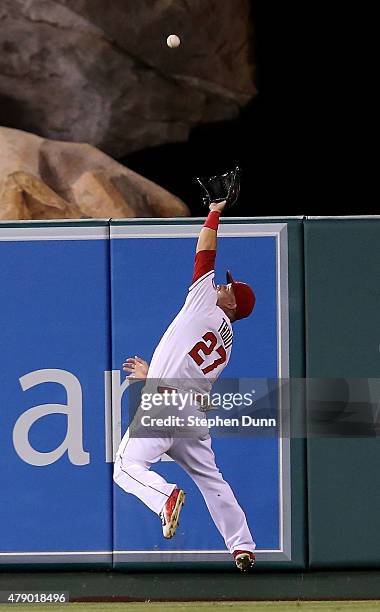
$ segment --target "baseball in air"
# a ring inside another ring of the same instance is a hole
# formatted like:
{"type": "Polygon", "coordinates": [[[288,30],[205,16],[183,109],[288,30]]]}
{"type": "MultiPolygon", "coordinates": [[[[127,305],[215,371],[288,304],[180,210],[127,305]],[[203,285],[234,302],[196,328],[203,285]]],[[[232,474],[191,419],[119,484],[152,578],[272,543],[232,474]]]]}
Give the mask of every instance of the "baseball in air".
{"type": "Polygon", "coordinates": [[[168,47],[173,48],[178,48],[181,42],[180,37],[174,34],[172,34],[167,37],[167,43],[168,47]]]}

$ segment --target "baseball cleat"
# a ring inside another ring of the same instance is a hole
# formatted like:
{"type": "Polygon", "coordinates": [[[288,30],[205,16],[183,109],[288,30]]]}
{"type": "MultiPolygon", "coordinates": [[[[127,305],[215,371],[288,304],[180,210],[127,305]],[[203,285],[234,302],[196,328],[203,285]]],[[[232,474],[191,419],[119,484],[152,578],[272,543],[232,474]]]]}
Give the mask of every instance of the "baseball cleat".
{"type": "Polygon", "coordinates": [[[235,563],[237,567],[241,572],[245,572],[254,566],[255,562],[255,556],[253,552],[237,550],[233,552],[233,556],[235,560],[235,563]]]}
{"type": "Polygon", "coordinates": [[[174,536],[179,523],[179,515],[184,504],[185,500],[185,494],[183,490],[176,488],[172,493],[169,498],[160,514],[160,516],[162,523],[163,534],[165,538],[169,539],[174,536]]]}

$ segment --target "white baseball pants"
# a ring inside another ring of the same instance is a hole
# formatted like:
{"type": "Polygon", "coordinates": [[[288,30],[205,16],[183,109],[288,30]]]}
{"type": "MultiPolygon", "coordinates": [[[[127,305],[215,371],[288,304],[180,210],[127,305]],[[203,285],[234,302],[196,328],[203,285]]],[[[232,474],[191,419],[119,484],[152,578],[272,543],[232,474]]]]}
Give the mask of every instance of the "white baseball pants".
{"type": "Polygon", "coordinates": [[[139,498],[154,512],[159,515],[170,494],[178,485],[166,482],[163,477],[150,469],[152,464],[157,462],[165,452],[184,469],[198,486],[213,520],[224,540],[227,548],[231,553],[235,550],[255,551],[255,545],[249,530],[244,512],[239,505],[229,485],[224,479],[215,463],[215,458],[211,445],[211,439],[162,437],[140,438],[130,438],[127,431],[120,445],[114,467],[114,481],[123,489],[139,498]]]}

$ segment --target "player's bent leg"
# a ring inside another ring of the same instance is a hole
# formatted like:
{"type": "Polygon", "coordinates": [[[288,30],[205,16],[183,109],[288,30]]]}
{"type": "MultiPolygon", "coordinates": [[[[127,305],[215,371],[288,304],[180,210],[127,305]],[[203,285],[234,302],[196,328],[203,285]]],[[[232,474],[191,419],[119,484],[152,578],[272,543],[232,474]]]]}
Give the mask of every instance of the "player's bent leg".
{"type": "Polygon", "coordinates": [[[256,547],[246,521],[245,515],[234,495],[230,486],[224,479],[215,463],[215,457],[211,447],[211,439],[201,440],[194,438],[176,440],[168,453],[174,460],[180,464],[195,482],[203,496],[214,523],[221,534],[231,554],[238,551],[253,553],[256,547]]]}
{"type": "Polygon", "coordinates": [[[176,488],[176,484],[167,483],[163,477],[150,469],[152,463],[157,462],[170,445],[170,440],[158,439],[129,438],[126,444],[121,444],[116,458],[113,477],[115,482],[125,491],[134,495],[137,497],[154,512],[160,516],[162,511],[170,497],[172,493],[176,488]]]}

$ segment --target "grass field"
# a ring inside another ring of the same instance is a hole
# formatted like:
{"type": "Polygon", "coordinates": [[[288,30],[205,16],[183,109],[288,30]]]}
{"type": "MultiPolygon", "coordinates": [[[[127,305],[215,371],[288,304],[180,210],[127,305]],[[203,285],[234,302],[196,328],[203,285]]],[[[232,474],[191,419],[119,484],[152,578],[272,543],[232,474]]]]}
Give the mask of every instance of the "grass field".
{"type": "Polygon", "coordinates": [[[0,604],[0,612],[17,609],[28,609],[34,612],[47,612],[63,608],[65,612],[83,612],[87,610],[91,612],[186,612],[197,609],[201,612],[207,612],[212,610],[219,610],[219,612],[306,612],[361,612],[380,612],[380,600],[375,601],[302,601],[280,602],[165,602],[139,602],[123,603],[119,602],[109,603],[73,603],[52,605],[24,604],[0,604]]]}

